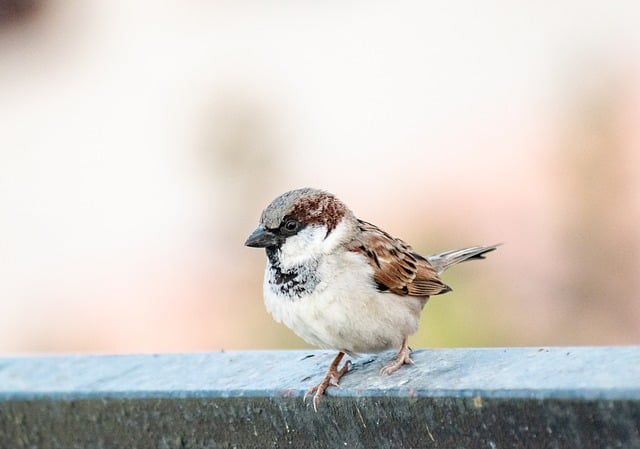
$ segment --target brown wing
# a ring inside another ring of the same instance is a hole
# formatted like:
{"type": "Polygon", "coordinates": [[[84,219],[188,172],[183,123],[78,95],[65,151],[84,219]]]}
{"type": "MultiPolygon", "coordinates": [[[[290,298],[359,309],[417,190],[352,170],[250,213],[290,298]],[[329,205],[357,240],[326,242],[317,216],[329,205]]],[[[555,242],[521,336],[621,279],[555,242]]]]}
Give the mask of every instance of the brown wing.
{"type": "Polygon", "coordinates": [[[359,220],[360,234],[358,238],[351,243],[349,250],[364,254],[374,271],[374,279],[380,291],[389,291],[396,294],[424,297],[448,292],[452,290],[440,280],[436,271],[425,258],[414,252],[412,248],[401,240],[393,237],[372,224],[359,220]]]}

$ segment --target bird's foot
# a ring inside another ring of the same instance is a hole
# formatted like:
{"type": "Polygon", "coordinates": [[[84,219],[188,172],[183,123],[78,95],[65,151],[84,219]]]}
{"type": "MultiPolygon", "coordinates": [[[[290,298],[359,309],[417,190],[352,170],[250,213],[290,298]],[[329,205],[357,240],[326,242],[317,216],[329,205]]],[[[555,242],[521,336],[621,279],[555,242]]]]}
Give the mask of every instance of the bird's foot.
{"type": "Polygon", "coordinates": [[[313,406],[315,411],[317,412],[317,408],[321,398],[325,391],[330,386],[334,386],[339,387],[339,381],[342,376],[346,374],[351,363],[350,361],[346,361],[342,368],[338,369],[338,366],[345,354],[341,351],[332,362],[323,380],[318,384],[308,390],[305,394],[303,400],[306,401],[307,397],[313,394],[313,406]]]}
{"type": "Polygon", "coordinates": [[[381,369],[380,373],[383,375],[390,375],[396,371],[405,364],[412,364],[414,363],[410,356],[410,351],[407,340],[406,338],[403,342],[402,346],[397,355],[394,361],[386,365],[381,369]]]}

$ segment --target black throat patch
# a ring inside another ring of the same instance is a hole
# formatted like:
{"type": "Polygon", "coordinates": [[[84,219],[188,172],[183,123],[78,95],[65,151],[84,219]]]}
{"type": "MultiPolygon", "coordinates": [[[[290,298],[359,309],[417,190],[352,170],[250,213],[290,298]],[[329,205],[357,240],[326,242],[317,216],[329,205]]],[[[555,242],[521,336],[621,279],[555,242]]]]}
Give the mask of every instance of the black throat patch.
{"type": "Polygon", "coordinates": [[[280,254],[280,250],[276,247],[267,247],[266,251],[269,262],[268,277],[268,282],[272,290],[293,300],[298,299],[305,295],[312,293],[315,289],[319,282],[317,271],[318,263],[315,261],[308,264],[296,266],[288,270],[281,269],[280,254]]]}

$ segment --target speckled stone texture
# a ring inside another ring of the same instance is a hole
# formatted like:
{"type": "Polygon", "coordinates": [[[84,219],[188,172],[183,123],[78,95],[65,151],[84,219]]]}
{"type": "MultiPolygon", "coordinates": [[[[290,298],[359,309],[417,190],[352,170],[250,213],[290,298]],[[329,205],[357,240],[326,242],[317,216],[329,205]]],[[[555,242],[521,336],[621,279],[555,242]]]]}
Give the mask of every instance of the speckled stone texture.
{"type": "Polygon", "coordinates": [[[289,448],[502,448],[509,447],[576,448],[640,448],[640,347],[577,348],[442,349],[413,351],[414,363],[387,377],[379,376],[379,369],[393,357],[393,353],[360,357],[341,382],[342,388],[331,388],[315,413],[310,401],[302,402],[303,392],[319,381],[335,354],[331,352],[297,351],[232,352],[164,355],[18,357],[0,359],[0,448],[289,448]]]}

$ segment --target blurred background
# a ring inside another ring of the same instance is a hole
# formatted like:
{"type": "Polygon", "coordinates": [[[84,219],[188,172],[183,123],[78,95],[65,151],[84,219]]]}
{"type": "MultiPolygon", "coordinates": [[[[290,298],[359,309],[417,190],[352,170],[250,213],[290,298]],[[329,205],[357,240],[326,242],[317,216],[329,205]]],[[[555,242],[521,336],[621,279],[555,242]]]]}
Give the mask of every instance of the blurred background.
{"type": "Polygon", "coordinates": [[[298,337],[269,317],[262,304],[264,252],[242,246],[265,205],[283,191],[304,186],[321,187],[338,195],[361,217],[404,239],[424,254],[478,244],[505,243],[485,261],[460,265],[444,276],[455,291],[432,299],[426,307],[420,331],[410,342],[413,347],[640,344],[640,3],[596,1],[524,2],[463,0],[455,2],[272,2],[77,0],[0,0],[0,353],[57,352],[149,352],[308,347],[298,337]]]}

